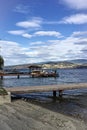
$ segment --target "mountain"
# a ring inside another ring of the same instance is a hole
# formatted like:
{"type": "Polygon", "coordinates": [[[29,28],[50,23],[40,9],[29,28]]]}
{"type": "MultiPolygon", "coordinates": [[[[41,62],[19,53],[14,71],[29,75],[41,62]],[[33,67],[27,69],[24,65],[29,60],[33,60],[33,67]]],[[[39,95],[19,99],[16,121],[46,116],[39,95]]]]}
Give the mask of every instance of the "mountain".
{"type": "MultiPolygon", "coordinates": [[[[55,69],[56,68],[87,68],[87,60],[85,59],[75,59],[75,60],[61,61],[51,61],[40,63],[36,63],[34,64],[33,62],[33,65],[38,65],[42,67],[43,68],[47,68],[47,69],[51,68],[55,69]]],[[[13,69],[11,70],[15,69],[19,69],[26,68],[28,69],[28,66],[32,64],[21,64],[23,65],[18,65],[3,67],[6,69],[13,69]]]]}
{"type": "Polygon", "coordinates": [[[69,62],[76,64],[87,64],[87,60],[85,59],[76,59],[74,60],[69,60],[69,62]]]}
{"type": "Polygon", "coordinates": [[[38,63],[36,64],[57,64],[66,63],[67,65],[67,63],[80,64],[87,64],[87,59],[76,59],[74,60],[70,60],[58,61],[50,61],[38,63]]]}

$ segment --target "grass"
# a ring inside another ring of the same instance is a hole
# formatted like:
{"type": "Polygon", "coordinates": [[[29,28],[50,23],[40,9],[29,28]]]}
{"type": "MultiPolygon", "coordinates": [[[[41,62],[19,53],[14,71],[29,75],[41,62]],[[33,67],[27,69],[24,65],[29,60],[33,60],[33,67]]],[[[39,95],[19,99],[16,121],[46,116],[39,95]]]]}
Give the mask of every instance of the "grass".
{"type": "Polygon", "coordinates": [[[6,90],[4,88],[0,88],[0,95],[7,95],[8,94],[6,90]]]}

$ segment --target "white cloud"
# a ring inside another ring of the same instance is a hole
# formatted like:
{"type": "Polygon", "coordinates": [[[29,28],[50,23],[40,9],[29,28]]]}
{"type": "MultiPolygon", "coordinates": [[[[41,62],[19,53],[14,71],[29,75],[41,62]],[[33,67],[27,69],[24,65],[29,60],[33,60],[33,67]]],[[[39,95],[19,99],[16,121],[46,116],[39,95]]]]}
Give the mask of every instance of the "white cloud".
{"type": "Polygon", "coordinates": [[[19,35],[26,38],[30,38],[38,36],[51,36],[60,38],[63,37],[60,32],[54,31],[38,31],[32,34],[27,33],[27,31],[21,30],[15,30],[11,31],[8,31],[8,33],[15,35],[19,35]]]}
{"type": "Polygon", "coordinates": [[[87,31],[76,31],[78,32],[73,32],[72,36],[75,37],[79,37],[77,36],[82,37],[87,35],[87,31]]]}
{"type": "Polygon", "coordinates": [[[84,40],[87,40],[87,38],[84,38],[84,36],[81,40],[79,37],[75,37],[71,35],[71,36],[63,40],[50,40],[41,45],[37,44],[39,42],[35,42],[35,45],[33,42],[31,49],[32,50],[36,52],[37,52],[35,56],[36,58],[34,59],[39,59],[39,61],[54,61],[69,60],[77,58],[85,58],[85,54],[86,56],[85,52],[82,56],[81,53],[82,55],[82,50],[83,50],[85,46],[86,48],[85,44],[79,44],[80,40],[82,42],[84,42],[84,40]]]}
{"type": "Polygon", "coordinates": [[[32,18],[32,20],[24,21],[23,21],[16,23],[16,26],[19,26],[25,28],[30,28],[28,27],[33,28],[40,28],[42,23],[42,19],[37,17],[36,17],[32,18]]]}
{"type": "Polygon", "coordinates": [[[17,5],[13,11],[16,12],[24,14],[28,14],[30,11],[30,7],[28,5],[24,5],[21,4],[17,5]]]}
{"type": "Polygon", "coordinates": [[[54,31],[38,31],[33,34],[36,36],[51,36],[58,37],[62,37],[61,33],[54,31]]]}
{"type": "Polygon", "coordinates": [[[25,33],[21,35],[26,38],[31,38],[33,36],[27,33],[25,33]]]}
{"type": "Polygon", "coordinates": [[[19,22],[15,25],[25,28],[29,28],[29,27],[33,28],[36,27],[40,27],[40,25],[34,21],[22,21],[24,22],[19,22]]]}
{"type": "Polygon", "coordinates": [[[17,35],[27,38],[31,38],[33,36],[27,33],[23,30],[14,30],[12,31],[8,31],[8,33],[13,35],[17,35]]]}
{"type": "Polygon", "coordinates": [[[0,43],[1,50],[1,54],[4,58],[5,62],[5,65],[11,65],[23,63],[23,62],[26,63],[29,57],[26,53],[28,49],[21,46],[19,45],[21,44],[11,41],[5,41],[1,40],[0,43]]]}
{"type": "Polygon", "coordinates": [[[59,61],[64,60],[68,60],[73,58],[71,57],[76,58],[80,58],[75,55],[79,54],[84,47],[84,45],[82,46],[81,44],[81,46],[77,44],[74,44],[75,40],[78,41],[80,40],[78,39],[73,38],[75,37],[69,37],[71,38],[67,38],[64,40],[60,40],[56,41],[58,40],[55,41],[55,39],[52,43],[52,41],[47,41],[47,44],[45,42],[45,45],[39,46],[41,45],[37,45],[30,48],[33,50],[34,53],[34,51],[37,52],[36,59],[40,59],[40,61],[56,61],[61,60],[59,61]],[[72,56],[69,51],[71,50],[72,52],[72,56]],[[49,42],[49,45],[48,43],[49,42]]]}
{"type": "Polygon", "coordinates": [[[41,41],[37,41],[35,42],[31,42],[30,45],[42,45],[46,43],[41,41]]]}
{"type": "Polygon", "coordinates": [[[62,0],[63,2],[71,8],[79,10],[86,9],[87,9],[87,0],[62,0]]]}
{"type": "Polygon", "coordinates": [[[34,42],[30,44],[30,43],[25,47],[21,46],[20,43],[18,43],[11,41],[5,41],[1,40],[0,43],[1,51],[1,55],[4,57],[5,61],[5,65],[23,64],[30,63],[34,63],[46,61],[54,61],[69,60],[77,58],[86,58],[87,54],[86,55],[87,51],[83,51],[83,50],[87,50],[87,38],[85,34],[85,32],[72,32],[74,33],[70,36],[64,39],[56,40],[47,40],[46,42],[38,41],[34,42]],[[81,33],[83,34],[81,37],[81,33]],[[85,41],[85,45],[84,43],[85,41]]]}
{"type": "Polygon", "coordinates": [[[21,35],[26,31],[22,30],[11,30],[13,31],[8,31],[8,33],[15,35],[21,35]]]}
{"type": "Polygon", "coordinates": [[[76,15],[72,15],[68,17],[63,18],[59,23],[70,24],[87,24],[87,14],[74,14],[76,15]]]}

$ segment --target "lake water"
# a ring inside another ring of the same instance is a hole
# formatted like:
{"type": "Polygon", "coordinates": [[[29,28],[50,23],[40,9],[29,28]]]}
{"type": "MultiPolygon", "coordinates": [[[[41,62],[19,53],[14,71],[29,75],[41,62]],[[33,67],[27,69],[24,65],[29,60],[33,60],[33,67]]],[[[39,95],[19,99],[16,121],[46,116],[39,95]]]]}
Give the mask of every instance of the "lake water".
{"type": "MultiPolygon", "coordinates": [[[[83,83],[87,82],[87,69],[58,69],[57,72],[59,73],[59,77],[55,78],[54,77],[52,78],[48,77],[50,78],[33,78],[26,76],[21,76],[20,79],[17,79],[17,77],[4,77],[4,78],[2,81],[0,78],[0,86],[8,87],[23,86],[33,86],[48,85],[59,84],[74,83],[81,83],[79,82],[83,83]]],[[[72,90],[65,91],[65,94],[70,94],[68,95],[72,94],[76,94],[83,93],[87,92],[87,89],[77,89],[79,90],[74,90],[70,91],[72,90]]],[[[49,93],[45,93],[45,95],[47,94],[49,93]]],[[[50,92],[49,94],[51,94],[50,92]]]]}
{"type": "MultiPolygon", "coordinates": [[[[67,90],[63,92],[63,99],[61,100],[58,98],[56,98],[56,100],[53,99],[53,93],[51,92],[32,93],[26,94],[12,95],[13,99],[21,98],[22,100],[29,101],[35,103],[32,101],[34,101],[43,107],[45,106],[45,108],[49,109],[54,111],[54,110],[58,112],[58,113],[62,113],[66,115],[73,116],[78,118],[78,114],[80,119],[80,116],[82,121],[82,119],[87,121],[87,105],[86,101],[87,97],[87,89],[76,89],[74,90],[67,90]]],[[[31,78],[27,76],[26,77],[22,77],[19,79],[16,78],[18,77],[4,77],[4,78],[2,81],[0,78],[0,86],[8,87],[23,86],[30,86],[47,85],[60,84],[77,83],[87,83],[87,69],[58,69],[57,72],[59,73],[59,77],[55,78],[31,78]]],[[[58,95],[59,94],[57,91],[57,97],[58,95]]]]}

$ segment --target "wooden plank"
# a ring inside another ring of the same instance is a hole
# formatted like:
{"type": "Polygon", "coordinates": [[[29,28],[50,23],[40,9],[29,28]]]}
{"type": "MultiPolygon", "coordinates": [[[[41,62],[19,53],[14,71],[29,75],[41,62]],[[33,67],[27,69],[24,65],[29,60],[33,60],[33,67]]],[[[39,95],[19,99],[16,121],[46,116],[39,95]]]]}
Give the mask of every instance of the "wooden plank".
{"type": "Polygon", "coordinates": [[[20,87],[21,86],[17,87],[14,87],[4,88],[7,92],[16,93],[16,94],[19,93],[29,93],[42,92],[54,91],[58,91],[63,90],[64,91],[65,90],[76,89],[83,88],[87,88],[87,83],[73,83],[71,84],[64,84],[52,85],[38,86],[34,86],[20,87]]]}

